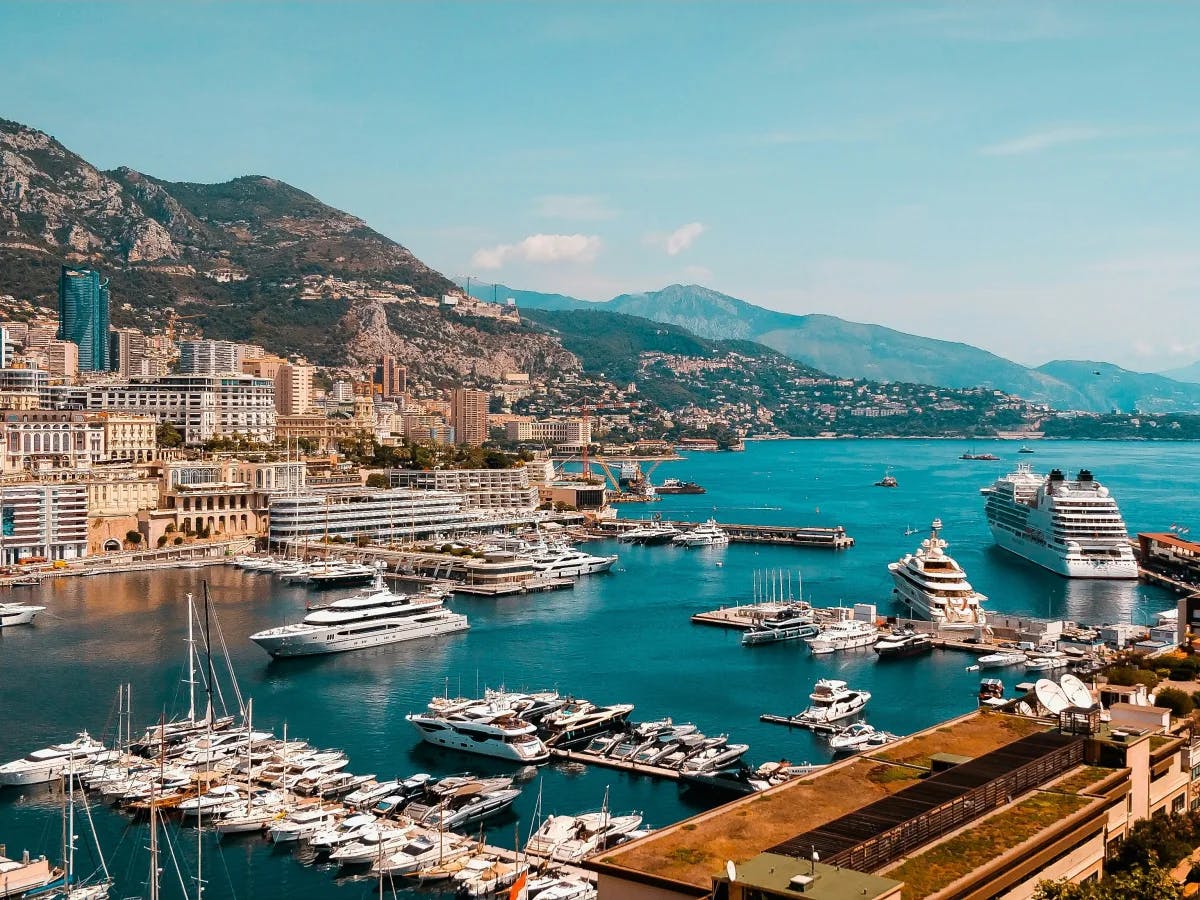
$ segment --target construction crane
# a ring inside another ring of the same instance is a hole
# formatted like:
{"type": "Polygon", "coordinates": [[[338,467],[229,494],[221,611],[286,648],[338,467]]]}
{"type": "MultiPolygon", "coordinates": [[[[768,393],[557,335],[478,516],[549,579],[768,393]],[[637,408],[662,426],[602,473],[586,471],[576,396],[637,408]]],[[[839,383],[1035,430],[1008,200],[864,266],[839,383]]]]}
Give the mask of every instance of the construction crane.
{"type": "Polygon", "coordinates": [[[167,313],[168,320],[166,330],[166,335],[169,343],[175,343],[176,322],[193,319],[203,318],[203,314],[183,315],[178,314],[175,310],[171,309],[167,313]]]}

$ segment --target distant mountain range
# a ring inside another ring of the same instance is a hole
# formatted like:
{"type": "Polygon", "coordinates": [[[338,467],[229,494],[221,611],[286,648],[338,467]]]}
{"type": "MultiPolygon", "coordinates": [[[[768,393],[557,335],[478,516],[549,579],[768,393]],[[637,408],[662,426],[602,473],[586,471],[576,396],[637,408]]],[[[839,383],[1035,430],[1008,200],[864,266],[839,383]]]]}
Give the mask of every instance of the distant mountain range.
{"type": "Polygon", "coordinates": [[[1158,373],[1163,376],[1178,381],[1190,383],[1200,383],[1200,360],[1190,365],[1168,370],[1158,373]]]}
{"type": "MultiPolygon", "coordinates": [[[[923,337],[876,325],[855,323],[831,315],[796,315],[769,310],[698,285],[672,285],[658,291],[621,295],[604,302],[586,301],[560,294],[548,294],[502,286],[471,285],[471,293],[482,299],[513,297],[521,308],[555,310],[606,310],[681,326],[702,338],[747,340],[761,343],[805,365],[840,376],[882,381],[930,384],[954,388],[988,387],[1060,408],[1099,412],[1124,411],[1200,413],[1200,385],[1155,374],[1136,373],[1107,363],[1084,361],[1055,361],[1036,368],[1027,367],[972,345],[923,337]]],[[[1200,383],[1200,366],[1190,367],[1200,383]]]]}

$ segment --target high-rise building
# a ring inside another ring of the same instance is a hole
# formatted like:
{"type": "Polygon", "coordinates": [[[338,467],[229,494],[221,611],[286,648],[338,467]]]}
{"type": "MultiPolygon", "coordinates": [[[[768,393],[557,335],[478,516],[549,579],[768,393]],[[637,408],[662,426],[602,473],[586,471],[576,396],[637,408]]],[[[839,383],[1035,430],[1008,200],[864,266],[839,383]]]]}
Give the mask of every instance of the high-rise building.
{"type": "Polygon", "coordinates": [[[399,364],[395,357],[386,354],[382,356],[380,364],[376,366],[374,383],[379,387],[380,394],[386,398],[393,398],[404,394],[407,389],[407,370],[406,366],[399,364]]]}
{"type": "Polygon", "coordinates": [[[71,341],[55,340],[49,342],[46,347],[47,368],[51,375],[69,381],[74,381],[78,376],[81,366],[81,348],[71,341]]]}
{"type": "Polygon", "coordinates": [[[274,378],[276,411],[281,415],[295,416],[302,415],[309,411],[312,403],[313,367],[303,362],[282,364],[274,378]]]}
{"type": "Polygon", "coordinates": [[[467,445],[479,445],[486,441],[488,434],[489,393],[483,390],[468,388],[460,388],[453,391],[451,403],[451,427],[454,429],[455,443],[467,445]]]}
{"type": "Polygon", "coordinates": [[[109,364],[109,282],[93,270],[71,268],[63,265],[60,273],[59,292],[59,320],[58,339],[72,342],[79,347],[79,368],[83,371],[108,371],[109,364]]]}
{"type": "Polygon", "coordinates": [[[225,374],[242,372],[243,345],[234,342],[214,340],[189,340],[180,342],[180,355],[179,370],[180,374],[225,374]]]}
{"type": "Polygon", "coordinates": [[[0,368],[8,368],[14,348],[10,330],[4,326],[0,326],[0,368]]]}
{"type": "Polygon", "coordinates": [[[151,371],[148,356],[148,343],[145,335],[136,328],[115,328],[110,331],[110,370],[119,372],[122,376],[147,375],[158,374],[151,371]]]}

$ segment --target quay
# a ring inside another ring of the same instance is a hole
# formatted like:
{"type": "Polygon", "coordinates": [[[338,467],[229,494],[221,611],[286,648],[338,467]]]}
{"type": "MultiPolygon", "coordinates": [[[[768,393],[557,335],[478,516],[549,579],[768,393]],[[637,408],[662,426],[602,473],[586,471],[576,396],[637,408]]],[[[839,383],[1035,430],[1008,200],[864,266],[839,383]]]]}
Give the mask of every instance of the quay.
{"type": "MultiPolygon", "coordinates": [[[[489,585],[483,584],[455,584],[450,588],[454,593],[474,596],[489,597],[507,596],[517,594],[539,593],[574,588],[575,580],[570,578],[546,578],[520,582],[489,585]]],[[[396,578],[404,578],[397,574],[396,578]]]]}
{"type": "MultiPolygon", "coordinates": [[[[720,528],[727,533],[731,542],[766,545],[778,545],[839,550],[854,547],[854,539],[847,534],[843,526],[820,527],[816,526],[782,526],[717,523],[720,528]]],[[[644,526],[645,522],[633,519],[614,519],[600,522],[594,526],[593,533],[606,537],[618,536],[626,530],[644,526]]],[[[661,520],[658,524],[675,527],[684,531],[693,529],[704,523],[697,522],[661,520]]]]}
{"type": "Polygon", "coordinates": [[[197,568],[225,563],[233,556],[253,552],[256,543],[251,537],[230,540],[200,543],[143,551],[116,552],[58,563],[24,564],[18,572],[0,576],[0,587],[12,587],[16,582],[27,583],[29,579],[68,577],[83,577],[105,574],[150,571],[174,568],[197,568]]]}
{"type": "Polygon", "coordinates": [[[797,716],[790,717],[774,714],[761,714],[759,718],[761,722],[782,725],[792,728],[799,728],[821,733],[833,734],[840,730],[837,723],[814,723],[801,721],[797,716]]]}
{"type": "Polygon", "coordinates": [[[551,748],[551,756],[560,760],[604,767],[632,774],[644,775],[671,780],[678,780],[681,774],[677,770],[623,760],[618,760],[581,751],[555,748],[551,748]]]}

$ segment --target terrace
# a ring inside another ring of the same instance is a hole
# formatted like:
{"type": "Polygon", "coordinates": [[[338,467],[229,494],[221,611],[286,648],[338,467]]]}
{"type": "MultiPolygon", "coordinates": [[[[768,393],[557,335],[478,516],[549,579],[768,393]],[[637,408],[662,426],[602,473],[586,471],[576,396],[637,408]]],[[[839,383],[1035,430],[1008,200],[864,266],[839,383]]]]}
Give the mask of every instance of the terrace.
{"type": "Polygon", "coordinates": [[[941,753],[977,758],[1019,740],[1048,730],[1046,723],[990,712],[976,712],[903,740],[870,757],[856,757],[799,780],[729,804],[661,830],[595,860],[590,866],[615,877],[656,883],[673,888],[710,888],[712,878],[723,873],[726,859],[741,863],[804,832],[809,832],[916,785],[929,774],[932,756],[941,753]]]}

